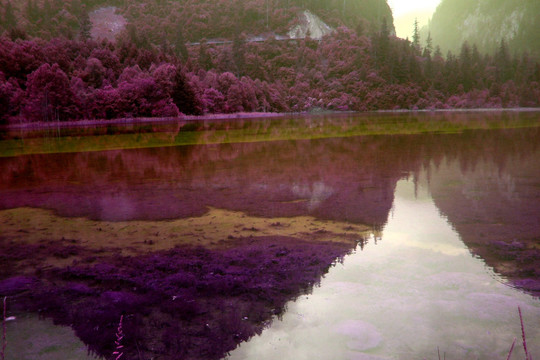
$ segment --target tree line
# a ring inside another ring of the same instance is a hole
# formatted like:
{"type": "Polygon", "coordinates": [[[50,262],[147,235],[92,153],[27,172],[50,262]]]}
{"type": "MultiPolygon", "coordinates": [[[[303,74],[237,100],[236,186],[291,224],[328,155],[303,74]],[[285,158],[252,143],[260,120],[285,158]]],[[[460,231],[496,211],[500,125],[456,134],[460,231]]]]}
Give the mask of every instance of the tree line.
{"type": "Polygon", "coordinates": [[[140,33],[135,31],[130,36],[128,31],[115,42],[95,41],[89,38],[87,21],[83,15],[78,20],[79,34],[73,38],[60,35],[47,39],[32,36],[19,29],[5,30],[0,37],[0,122],[40,121],[151,116],[167,117],[182,114],[309,111],[321,110],[360,111],[387,109],[428,109],[506,107],[532,107],[540,105],[540,65],[536,59],[526,54],[511,54],[505,42],[492,54],[481,54],[474,44],[464,43],[459,54],[444,54],[427,38],[422,46],[417,29],[411,42],[393,36],[391,26],[383,19],[375,32],[361,22],[353,29],[341,26],[320,41],[309,38],[285,42],[269,40],[264,42],[248,42],[244,32],[234,34],[232,44],[209,44],[203,40],[198,46],[186,46],[186,39],[174,44],[167,42],[156,44],[150,41],[140,44],[140,33]]]}

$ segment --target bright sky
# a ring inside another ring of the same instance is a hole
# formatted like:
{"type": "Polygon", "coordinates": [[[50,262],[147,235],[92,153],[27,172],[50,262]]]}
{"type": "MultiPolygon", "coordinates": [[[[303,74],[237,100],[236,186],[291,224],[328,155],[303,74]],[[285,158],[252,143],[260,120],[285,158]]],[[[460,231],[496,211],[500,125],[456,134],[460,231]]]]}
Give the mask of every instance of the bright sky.
{"type": "Polygon", "coordinates": [[[399,37],[411,39],[414,26],[415,17],[418,18],[419,26],[421,27],[427,24],[437,6],[441,0],[387,0],[387,1],[393,12],[397,36],[399,37]]]}

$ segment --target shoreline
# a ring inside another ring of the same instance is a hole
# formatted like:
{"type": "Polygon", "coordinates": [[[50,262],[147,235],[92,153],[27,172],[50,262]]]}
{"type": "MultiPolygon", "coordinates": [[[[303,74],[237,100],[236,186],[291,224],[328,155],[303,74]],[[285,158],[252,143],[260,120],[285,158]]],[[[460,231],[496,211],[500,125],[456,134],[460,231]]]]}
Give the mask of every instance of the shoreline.
{"type": "Polygon", "coordinates": [[[261,118],[277,118],[290,115],[301,115],[305,113],[261,113],[245,113],[223,114],[189,115],[174,117],[148,117],[120,118],[107,120],[105,119],[93,119],[64,121],[15,123],[1,125],[0,130],[41,130],[63,128],[70,128],[92,126],[127,125],[152,124],[166,124],[182,122],[193,122],[209,120],[255,119],[261,118]]]}
{"type": "Polygon", "coordinates": [[[104,119],[80,120],[45,122],[37,122],[15,123],[0,125],[0,131],[27,130],[37,130],[58,129],[97,126],[126,125],[159,124],[167,124],[185,122],[217,121],[234,120],[276,119],[291,116],[296,117],[319,116],[324,116],[331,115],[335,116],[358,115],[388,114],[443,113],[478,113],[501,112],[540,112],[540,108],[476,108],[474,109],[432,109],[410,110],[405,109],[401,110],[382,110],[362,112],[348,111],[293,112],[278,113],[264,112],[244,112],[228,114],[187,115],[176,117],[150,117],[122,118],[106,120],[104,119]]]}

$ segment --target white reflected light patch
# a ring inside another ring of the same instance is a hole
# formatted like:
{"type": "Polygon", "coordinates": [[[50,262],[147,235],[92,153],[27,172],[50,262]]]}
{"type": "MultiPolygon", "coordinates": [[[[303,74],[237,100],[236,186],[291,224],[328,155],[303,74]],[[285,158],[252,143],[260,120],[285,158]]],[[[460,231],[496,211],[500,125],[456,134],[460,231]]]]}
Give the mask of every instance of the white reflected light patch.
{"type": "MultiPolygon", "coordinates": [[[[228,359],[288,360],[337,359],[437,359],[437,349],[449,359],[505,359],[514,338],[521,335],[517,306],[521,306],[524,315],[530,353],[540,355],[540,328],[534,325],[540,324],[540,301],[507,286],[485,266],[482,261],[471,256],[457,234],[441,215],[427,192],[421,188],[415,189],[412,181],[402,180],[397,184],[393,211],[377,246],[371,240],[365,247],[345,259],[344,263],[332,268],[313,293],[288,304],[288,309],[281,320],[275,319],[272,326],[231,353],[228,359]]],[[[512,359],[524,358],[522,347],[515,347],[512,359]]]]}
{"type": "Polygon", "coordinates": [[[301,185],[295,184],[292,188],[292,192],[295,196],[307,198],[309,199],[307,206],[309,212],[316,210],[320,205],[324,201],[330,197],[334,192],[333,188],[324,184],[325,183],[317,181],[312,186],[306,185],[301,185]]]}

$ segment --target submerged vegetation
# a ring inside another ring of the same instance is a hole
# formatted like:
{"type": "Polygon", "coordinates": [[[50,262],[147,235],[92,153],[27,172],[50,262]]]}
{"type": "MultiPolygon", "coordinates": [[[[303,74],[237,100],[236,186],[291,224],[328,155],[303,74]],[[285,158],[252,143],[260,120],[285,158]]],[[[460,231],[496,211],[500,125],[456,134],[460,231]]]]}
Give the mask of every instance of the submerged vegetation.
{"type": "Polygon", "coordinates": [[[262,118],[255,121],[239,119],[209,120],[204,122],[171,120],[151,125],[140,124],[130,127],[101,124],[79,128],[59,128],[55,125],[47,130],[34,130],[22,126],[4,134],[4,139],[0,139],[0,157],[45,153],[61,153],[177,146],[184,145],[222,144],[291,140],[333,138],[372,135],[387,135],[433,133],[455,133],[477,129],[538,127],[538,112],[532,111],[524,114],[492,112],[485,112],[474,114],[463,112],[396,114],[377,115],[377,121],[373,121],[373,117],[360,117],[352,114],[307,116],[287,115],[277,118],[262,118]],[[43,133],[48,133],[49,137],[42,137],[43,133]]]}
{"type": "Polygon", "coordinates": [[[70,253],[80,259],[69,266],[46,267],[37,265],[38,275],[17,275],[8,271],[13,262],[3,262],[0,294],[10,296],[13,310],[38,311],[41,315],[52,317],[56,324],[70,325],[91,351],[101,356],[108,356],[118,349],[114,342],[118,329],[118,320],[123,315],[123,328],[122,350],[126,358],[136,359],[139,354],[145,358],[157,356],[162,359],[219,359],[241,342],[262,331],[273,316],[283,313],[286,302],[306,292],[314,285],[335,261],[345,255],[351,249],[343,244],[304,242],[292,238],[271,236],[239,239],[235,247],[211,250],[200,247],[183,247],[126,257],[121,255],[113,248],[91,251],[82,245],[74,245],[67,242],[32,247],[13,244],[1,251],[8,251],[16,260],[31,250],[45,256],[52,250],[59,256],[70,253]]]}

